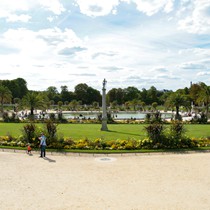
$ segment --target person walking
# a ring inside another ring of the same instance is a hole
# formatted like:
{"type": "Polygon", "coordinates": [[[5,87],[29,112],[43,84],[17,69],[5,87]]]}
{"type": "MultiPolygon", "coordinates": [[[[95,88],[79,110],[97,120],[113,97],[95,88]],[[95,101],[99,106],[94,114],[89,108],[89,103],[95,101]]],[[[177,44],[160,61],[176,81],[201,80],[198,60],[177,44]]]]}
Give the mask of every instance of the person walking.
{"type": "Polygon", "coordinates": [[[30,144],[28,142],[27,147],[27,153],[30,154],[31,154],[31,149],[32,151],[30,144]]]}
{"type": "Polygon", "coordinates": [[[40,158],[45,157],[46,153],[46,145],[47,147],[46,142],[46,138],[44,134],[45,133],[42,133],[39,139],[40,139],[40,144],[41,152],[40,157],[42,157],[40,158]]]}

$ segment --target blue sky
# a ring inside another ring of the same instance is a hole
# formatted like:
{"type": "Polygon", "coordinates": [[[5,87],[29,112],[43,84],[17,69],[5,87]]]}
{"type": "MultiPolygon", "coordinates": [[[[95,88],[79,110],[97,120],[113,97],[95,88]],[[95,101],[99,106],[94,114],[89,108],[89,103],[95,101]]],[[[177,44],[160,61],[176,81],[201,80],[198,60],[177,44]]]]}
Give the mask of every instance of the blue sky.
{"type": "Polygon", "coordinates": [[[204,82],[210,86],[210,0],[204,0],[17,0],[0,0],[0,58],[1,62],[0,73],[0,79],[14,79],[20,76],[27,81],[29,90],[45,90],[50,86],[56,86],[60,91],[60,86],[65,85],[72,91],[77,84],[84,83],[96,89],[101,90],[103,78],[107,80],[107,89],[116,88],[125,88],[129,86],[134,86],[140,89],[154,86],[159,90],[165,89],[176,90],[180,88],[189,87],[190,83],[204,82]]]}

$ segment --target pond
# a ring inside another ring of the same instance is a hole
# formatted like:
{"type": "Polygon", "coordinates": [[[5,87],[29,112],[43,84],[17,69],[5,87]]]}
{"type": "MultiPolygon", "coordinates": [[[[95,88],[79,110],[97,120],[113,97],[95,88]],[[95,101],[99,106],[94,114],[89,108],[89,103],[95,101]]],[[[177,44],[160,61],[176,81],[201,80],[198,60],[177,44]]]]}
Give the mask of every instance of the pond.
{"type": "MultiPolygon", "coordinates": [[[[99,112],[64,112],[63,115],[64,118],[69,119],[97,119],[98,117],[101,113],[99,112]]],[[[131,119],[138,119],[136,120],[144,119],[146,114],[147,113],[139,112],[114,112],[116,113],[111,113],[112,118],[116,120],[131,119]]],[[[161,115],[163,119],[167,118],[171,118],[171,113],[162,113],[161,115]]]]}

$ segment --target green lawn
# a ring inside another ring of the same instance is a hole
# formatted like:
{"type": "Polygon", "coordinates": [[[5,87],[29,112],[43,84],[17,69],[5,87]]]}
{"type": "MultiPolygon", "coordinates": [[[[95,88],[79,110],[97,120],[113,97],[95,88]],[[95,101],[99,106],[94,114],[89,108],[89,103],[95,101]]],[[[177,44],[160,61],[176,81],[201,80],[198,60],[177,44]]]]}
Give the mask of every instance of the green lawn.
{"type": "MultiPolygon", "coordinates": [[[[108,125],[108,127],[109,131],[102,131],[100,130],[101,126],[100,124],[59,124],[58,127],[58,133],[59,135],[63,135],[65,137],[71,137],[76,140],[78,139],[82,139],[86,138],[91,139],[102,138],[106,140],[125,139],[142,139],[146,136],[146,132],[144,130],[145,125],[143,124],[138,125],[128,124],[112,124],[108,125]]],[[[21,129],[23,129],[24,124],[22,123],[0,123],[0,136],[7,135],[9,134],[15,137],[16,136],[21,135],[21,129]]],[[[188,136],[193,137],[210,137],[210,125],[186,125],[187,133],[188,136]]],[[[36,124],[37,126],[42,127],[45,125],[41,124],[36,124]]]]}

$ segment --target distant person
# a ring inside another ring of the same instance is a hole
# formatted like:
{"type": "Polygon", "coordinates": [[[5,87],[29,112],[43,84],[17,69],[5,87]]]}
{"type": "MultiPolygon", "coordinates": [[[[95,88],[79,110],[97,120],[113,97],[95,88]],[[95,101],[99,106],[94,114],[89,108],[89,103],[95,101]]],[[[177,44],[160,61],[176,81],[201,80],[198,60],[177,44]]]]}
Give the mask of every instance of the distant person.
{"type": "Polygon", "coordinates": [[[27,153],[30,154],[31,154],[31,149],[32,151],[30,144],[28,144],[27,147],[27,153]]]}
{"type": "Polygon", "coordinates": [[[45,157],[46,153],[46,145],[47,147],[46,142],[46,138],[44,134],[43,132],[39,138],[40,140],[40,146],[41,152],[40,157],[42,157],[40,158],[45,157]]]}

